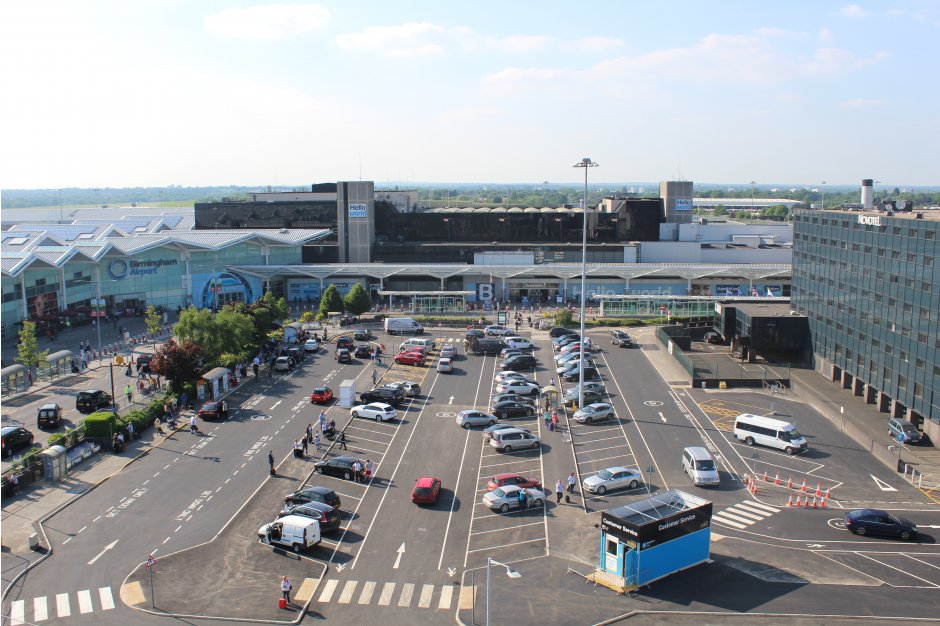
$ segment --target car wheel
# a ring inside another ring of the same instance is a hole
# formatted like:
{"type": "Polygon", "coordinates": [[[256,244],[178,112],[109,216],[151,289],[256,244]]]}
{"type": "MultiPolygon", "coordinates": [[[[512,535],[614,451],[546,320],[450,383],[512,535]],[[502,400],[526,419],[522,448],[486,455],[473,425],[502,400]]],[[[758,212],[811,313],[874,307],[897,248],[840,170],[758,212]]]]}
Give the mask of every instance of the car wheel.
{"type": "Polygon", "coordinates": [[[602,485],[597,488],[597,493],[602,495],[602,494],[606,493],[606,487],[602,485]]]}
{"type": "Polygon", "coordinates": [[[464,422],[461,426],[465,429],[469,429],[471,428],[471,424],[468,422],[464,422]]]}
{"type": "Polygon", "coordinates": [[[534,449],[538,449],[540,446],[540,442],[536,441],[537,442],[533,442],[532,447],[534,449]]]}
{"type": "Polygon", "coordinates": [[[358,412],[354,411],[352,413],[352,417],[357,418],[361,417],[360,416],[358,412]]]}
{"type": "Polygon", "coordinates": [[[300,552],[300,544],[294,543],[293,545],[292,543],[292,548],[293,552],[298,553],[300,552]]]}
{"type": "Polygon", "coordinates": [[[503,419],[508,419],[509,415],[508,411],[504,411],[501,415],[500,417],[503,419]]]}
{"type": "Polygon", "coordinates": [[[535,507],[539,507],[543,506],[543,500],[541,499],[538,499],[534,500],[533,504],[535,507]]]}
{"type": "Polygon", "coordinates": [[[911,539],[912,537],[912,533],[908,531],[902,531],[899,536],[901,540],[907,541],[911,539]]]}
{"type": "Polygon", "coordinates": [[[509,506],[509,505],[505,503],[500,506],[500,512],[504,513],[508,512],[510,507],[509,506]]]}
{"type": "Polygon", "coordinates": [[[789,455],[794,455],[796,451],[793,447],[789,446],[788,445],[785,449],[785,452],[789,455]]]}
{"type": "Polygon", "coordinates": [[[867,532],[865,528],[861,526],[859,526],[855,529],[855,533],[860,536],[864,536],[867,532]]]}
{"type": "Polygon", "coordinates": [[[344,479],[349,480],[352,478],[352,474],[348,470],[344,472],[344,479]]]}
{"type": "Polygon", "coordinates": [[[496,421],[492,420],[490,420],[487,422],[487,426],[492,426],[496,424],[496,421]]]}
{"type": "Polygon", "coordinates": [[[526,415],[527,417],[531,417],[535,415],[535,411],[531,409],[527,411],[526,415]]]}
{"type": "Polygon", "coordinates": [[[635,489],[637,488],[639,483],[638,482],[637,480],[632,480],[629,485],[630,489],[635,489]]]}
{"type": "Polygon", "coordinates": [[[512,451],[512,447],[511,445],[507,445],[505,446],[504,446],[502,451],[507,453],[512,451]]]}
{"type": "Polygon", "coordinates": [[[746,437],[744,443],[748,446],[753,446],[754,444],[754,439],[751,437],[746,437]]]}
{"type": "Polygon", "coordinates": [[[585,423],[587,424],[591,424],[593,423],[593,419],[592,417],[588,417],[585,419],[585,423]]]}
{"type": "Polygon", "coordinates": [[[376,415],[374,420],[378,422],[383,420],[381,420],[381,415],[377,414],[376,415]]]}
{"type": "Polygon", "coordinates": [[[322,467],[318,467],[314,470],[319,474],[323,474],[323,469],[322,467]]]}

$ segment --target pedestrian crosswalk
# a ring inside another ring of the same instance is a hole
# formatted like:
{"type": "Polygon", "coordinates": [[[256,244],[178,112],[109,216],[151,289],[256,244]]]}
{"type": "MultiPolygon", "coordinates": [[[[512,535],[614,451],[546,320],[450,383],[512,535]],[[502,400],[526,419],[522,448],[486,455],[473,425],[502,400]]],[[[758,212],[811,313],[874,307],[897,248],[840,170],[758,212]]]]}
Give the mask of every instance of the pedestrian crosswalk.
{"type": "Polygon", "coordinates": [[[52,618],[64,618],[76,614],[87,614],[95,611],[97,597],[97,608],[102,611],[115,609],[115,605],[112,591],[110,587],[99,587],[96,593],[89,589],[79,591],[75,593],[76,605],[72,604],[70,593],[57,593],[54,597],[54,609],[50,604],[50,596],[41,596],[33,598],[31,602],[22,599],[13,601],[10,605],[9,624],[13,626],[18,626],[46,621],[52,618]],[[31,617],[26,615],[31,608],[31,617]]]}
{"type": "Polygon", "coordinates": [[[450,610],[454,600],[455,585],[451,584],[444,585],[366,581],[329,579],[324,583],[317,599],[318,604],[334,603],[344,605],[374,605],[382,607],[421,608],[428,608],[436,610],[450,610]]]}
{"type": "Polygon", "coordinates": [[[750,500],[746,500],[713,514],[712,521],[732,528],[743,529],[764,519],[780,511],[780,509],[758,502],[750,500]]]}

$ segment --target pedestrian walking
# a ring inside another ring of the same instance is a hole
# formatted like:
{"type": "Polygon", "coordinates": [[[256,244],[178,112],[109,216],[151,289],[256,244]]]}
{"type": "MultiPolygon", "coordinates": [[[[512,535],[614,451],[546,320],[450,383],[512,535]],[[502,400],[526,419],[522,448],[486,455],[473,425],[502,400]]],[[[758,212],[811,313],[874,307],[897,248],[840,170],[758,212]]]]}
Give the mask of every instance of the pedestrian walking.
{"type": "Polygon", "coordinates": [[[275,475],[275,460],[273,456],[273,451],[269,450],[268,461],[270,469],[270,475],[273,476],[275,475]]]}
{"type": "Polygon", "coordinates": [[[194,413],[190,419],[190,423],[191,433],[195,434],[196,433],[198,432],[197,417],[194,413]]]}
{"type": "Polygon", "coordinates": [[[562,498],[564,494],[564,489],[563,484],[560,478],[556,483],[555,487],[556,497],[556,504],[561,502],[562,498]]]}
{"type": "Polygon", "coordinates": [[[314,437],[314,442],[316,450],[319,451],[321,450],[321,441],[320,434],[316,433],[314,437]]]}
{"type": "Polygon", "coordinates": [[[377,368],[373,367],[371,375],[373,386],[375,386],[377,381],[377,368]]]}
{"type": "Polygon", "coordinates": [[[153,426],[154,430],[160,434],[164,434],[164,432],[162,428],[162,423],[159,416],[158,417],[154,419],[153,426]]]}
{"type": "Polygon", "coordinates": [[[10,493],[11,497],[16,495],[16,493],[19,483],[19,479],[16,473],[12,472],[9,481],[9,485],[10,493]]]}
{"type": "Polygon", "coordinates": [[[291,582],[287,576],[283,576],[281,583],[281,587],[282,595],[283,599],[288,603],[290,603],[290,593],[292,590],[292,586],[291,582]]]}
{"type": "Polygon", "coordinates": [[[568,485],[568,493],[573,495],[575,487],[577,483],[577,479],[575,473],[576,472],[571,472],[568,477],[567,481],[568,485]]]}
{"type": "Polygon", "coordinates": [[[366,482],[370,481],[373,475],[374,469],[375,467],[373,462],[368,458],[365,465],[365,480],[366,482]]]}
{"type": "Polygon", "coordinates": [[[302,447],[304,456],[308,455],[308,446],[309,442],[307,437],[305,436],[301,438],[302,442],[302,447]]]}
{"type": "Polygon", "coordinates": [[[553,410],[551,415],[551,419],[550,430],[554,432],[557,428],[558,422],[558,415],[557,410],[553,410]]]}
{"type": "Polygon", "coordinates": [[[133,391],[129,383],[128,382],[125,386],[124,392],[127,398],[129,404],[132,401],[133,391]]]}
{"type": "Polygon", "coordinates": [[[549,429],[551,420],[551,413],[546,407],[546,409],[543,414],[544,421],[546,430],[547,429],[549,429]]]}
{"type": "Polygon", "coordinates": [[[554,379],[555,378],[551,377],[549,382],[549,386],[554,386],[554,379]]]}
{"type": "Polygon", "coordinates": [[[528,506],[527,498],[527,494],[524,488],[520,488],[518,496],[518,500],[520,509],[525,510],[528,506]]]}
{"type": "Polygon", "coordinates": [[[321,430],[323,426],[326,419],[325,411],[321,410],[318,417],[321,430]]]}
{"type": "Polygon", "coordinates": [[[340,447],[344,450],[348,450],[346,440],[345,431],[341,431],[339,441],[340,447]]]}
{"type": "Polygon", "coordinates": [[[312,423],[307,425],[306,432],[306,438],[308,442],[312,442],[313,440],[313,428],[312,423]]]}
{"type": "Polygon", "coordinates": [[[128,439],[129,441],[133,441],[134,437],[134,429],[133,422],[129,421],[127,427],[128,435],[128,439]]]}

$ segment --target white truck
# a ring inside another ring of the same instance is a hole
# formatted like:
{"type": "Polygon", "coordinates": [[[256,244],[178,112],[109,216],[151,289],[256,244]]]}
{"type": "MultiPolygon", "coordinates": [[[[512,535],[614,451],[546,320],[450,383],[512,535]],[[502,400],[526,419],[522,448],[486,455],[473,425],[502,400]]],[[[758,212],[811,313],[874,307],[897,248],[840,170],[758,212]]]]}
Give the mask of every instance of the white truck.
{"type": "Polygon", "coordinates": [[[413,319],[406,317],[390,317],[385,319],[384,324],[385,332],[391,335],[402,334],[422,334],[424,331],[423,327],[413,319]]]}

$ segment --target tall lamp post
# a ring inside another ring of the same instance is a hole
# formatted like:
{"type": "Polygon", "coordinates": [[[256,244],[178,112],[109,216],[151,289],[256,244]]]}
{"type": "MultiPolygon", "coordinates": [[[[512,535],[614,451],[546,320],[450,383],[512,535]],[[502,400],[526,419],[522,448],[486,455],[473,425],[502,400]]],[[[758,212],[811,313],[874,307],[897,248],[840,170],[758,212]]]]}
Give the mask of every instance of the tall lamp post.
{"type": "Polygon", "coordinates": [[[821,209],[824,210],[825,208],[825,190],[824,186],[828,183],[824,180],[822,181],[821,182],[821,209]]]}
{"type": "Polygon", "coordinates": [[[581,161],[573,165],[574,168],[584,168],[584,194],[582,202],[582,213],[583,217],[582,240],[581,288],[580,323],[580,334],[581,338],[578,407],[579,411],[584,405],[584,372],[586,364],[585,354],[586,344],[585,328],[586,278],[586,252],[587,230],[588,223],[587,219],[588,185],[588,169],[599,166],[588,157],[584,157],[581,161]]]}
{"type": "Polygon", "coordinates": [[[487,568],[486,583],[487,587],[486,596],[486,626],[490,626],[491,622],[490,620],[492,599],[491,565],[498,565],[505,568],[507,576],[512,579],[516,579],[521,578],[521,574],[510,566],[487,557],[487,568]]]}

